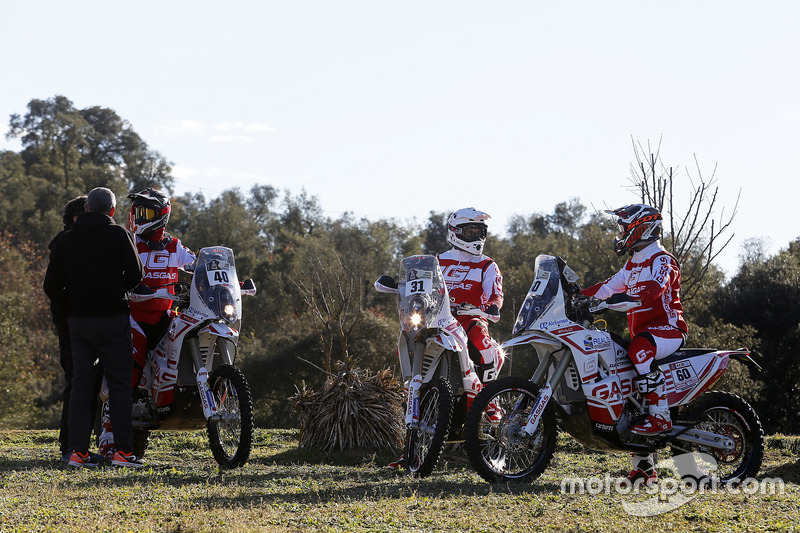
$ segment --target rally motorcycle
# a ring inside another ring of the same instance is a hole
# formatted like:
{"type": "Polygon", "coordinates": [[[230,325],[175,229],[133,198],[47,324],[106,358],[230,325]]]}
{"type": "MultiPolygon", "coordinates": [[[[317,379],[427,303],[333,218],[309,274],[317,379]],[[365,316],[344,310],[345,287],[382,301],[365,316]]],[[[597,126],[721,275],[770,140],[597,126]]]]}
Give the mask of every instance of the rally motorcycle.
{"type": "MultiPolygon", "coordinates": [[[[375,288],[380,292],[396,294],[401,330],[396,346],[407,397],[405,419],[406,428],[404,466],[407,472],[419,477],[428,476],[433,470],[446,443],[464,439],[459,437],[467,409],[467,391],[481,388],[474,364],[469,356],[467,334],[452,314],[449,294],[437,258],[431,255],[416,255],[402,259],[399,281],[389,276],[381,276],[375,283],[375,288]]],[[[458,314],[489,316],[474,306],[462,306],[457,309],[458,314]]]]}
{"type": "Polygon", "coordinates": [[[647,413],[642,391],[638,390],[637,373],[628,356],[628,341],[603,329],[604,320],[594,321],[594,314],[609,309],[623,310],[628,305],[588,298],[579,294],[578,277],[559,256],[540,255],[535,262],[535,278],[517,317],[512,338],[503,344],[505,348],[524,345],[533,346],[540,362],[530,380],[520,377],[505,377],[488,384],[474,399],[465,424],[465,445],[473,467],[485,480],[529,482],[537,478],[549,465],[556,446],[557,414],[561,428],[586,447],[601,451],[622,451],[647,454],[669,446],[674,455],[694,452],[710,455],[717,462],[716,473],[709,464],[697,464],[692,477],[730,482],[755,476],[761,464],[764,446],[763,430],[757,414],[745,400],[733,394],[716,390],[731,360],[737,360],[757,372],[760,368],[745,349],[723,351],[706,348],[682,349],[655,362],[665,377],[666,391],[673,423],[672,430],[653,436],[636,435],[629,430],[647,413]],[[498,405],[500,413],[491,421],[484,410],[491,404],[498,405]]]}
{"type": "Polygon", "coordinates": [[[236,271],[233,251],[225,247],[216,246],[201,249],[195,263],[191,283],[175,282],[175,294],[171,294],[164,286],[154,291],[141,284],[130,296],[131,301],[143,301],[155,298],[173,299],[177,305],[177,314],[171,321],[167,333],[154,350],[149,350],[139,385],[133,393],[133,452],[138,457],[142,457],[148,444],[150,431],[156,429],[197,429],[206,427],[212,454],[222,468],[233,468],[245,464],[251,451],[254,424],[252,399],[248,383],[241,371],[234,365],[241,321],[241,295],[254,295],[256,290],[252,279],[240,284],[236,271]]]}

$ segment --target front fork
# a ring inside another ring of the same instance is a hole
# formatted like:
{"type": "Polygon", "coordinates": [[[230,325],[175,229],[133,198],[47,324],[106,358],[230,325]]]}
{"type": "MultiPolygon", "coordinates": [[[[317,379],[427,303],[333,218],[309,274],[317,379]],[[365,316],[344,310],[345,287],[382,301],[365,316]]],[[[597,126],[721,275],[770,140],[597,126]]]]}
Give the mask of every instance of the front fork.
{"type": "Polygon", "coordinates": [[[422,384],[422,378],[421,373],[423,352],[425,347],[425,343],[416,341],[414,345],[414,356],[411,375],[413,376],[409,384],[407,400],[407,406],[405,418],[405,423],[407,427],[413,430],[419,429],[420,392],[422,384]]]}
{"type": "MultiPolygon", "coordinates": [[[[530,436],[534,434],[548,403],[552,397],[553,393],[553,389],[551,383],[559,383],[573,359],[572,351],[566,350],[556,368],[543,387],[541,387],[538,395],[525,424],[520,430],[526,435],[530,436]]],[[[538,385],[545,379],[546,372],[551,363],[551,356],[543,358],[531,381],[538,385]]]]}
{"type": "MultiPolygon", "coordinates": [[[[205,420],[214,422],[219,420],[220,416],[217,411],[216,403],[214,399],[213,394],[208,382],[208,372],[205,366],[200,349],[199,340],[197,337],[190,337],[187,340],[194,364],[194,368],[197,368],[196,381],[199,391],[205,420]]],[[[213,363],[213,345],[209,352],[209,363],[213,363]]]]}

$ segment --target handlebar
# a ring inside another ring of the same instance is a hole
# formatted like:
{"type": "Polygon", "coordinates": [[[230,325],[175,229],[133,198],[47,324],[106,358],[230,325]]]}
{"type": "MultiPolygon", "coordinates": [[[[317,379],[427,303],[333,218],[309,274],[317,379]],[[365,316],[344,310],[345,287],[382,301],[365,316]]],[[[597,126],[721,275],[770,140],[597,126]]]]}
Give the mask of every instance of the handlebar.
{"type": "Polygon", "coordinates": [[[189,292],[189,284],[182,282],[175,282],[158,287],[154,290],[144,284],[140,284],[128,293],[129,300],[136,303],[156,299],[163,299],[175,301],[179,301],[186,300],[189,292]],[[170,286],[174,286],[178,289],[179,293],[175,294],[170,293],[166,288],[170,286]]]}
{"type": "Polygon", "coordinates": [[[500,318],[500,314],[490,314],[470,304],[462,304],[452,308],[454,315],[469,316],[478,316],[486,319],[494,323],[498,322],[500,318]]]}
{"type": "Polygon", "coordinates": [[[592,313],[598,313],[607,310],[612,310],[620,312],[626,312],[641,306],[643,302],[636,300],[625,294],[616,294],[609,298],[604,300],[599,299],[593,296],[586,296],[580,293],[573,296],[572,303],[573,307],[576,311],[587,310],[592,313]]]}

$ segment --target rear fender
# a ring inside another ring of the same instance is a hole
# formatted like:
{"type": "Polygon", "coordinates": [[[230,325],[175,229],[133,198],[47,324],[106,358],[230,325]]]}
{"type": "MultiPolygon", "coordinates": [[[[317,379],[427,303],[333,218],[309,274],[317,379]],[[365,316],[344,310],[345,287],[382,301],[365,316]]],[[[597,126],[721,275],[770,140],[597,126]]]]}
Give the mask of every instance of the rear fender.
{"type": "Polygon", "coordinates": [[[762,372],[762,368],[750,355],[750,351],[746,349],[740,349],[735,351],[727,352],[729,358],[738,362],[745,365],[751,372],[758,373],[762,372]]]}

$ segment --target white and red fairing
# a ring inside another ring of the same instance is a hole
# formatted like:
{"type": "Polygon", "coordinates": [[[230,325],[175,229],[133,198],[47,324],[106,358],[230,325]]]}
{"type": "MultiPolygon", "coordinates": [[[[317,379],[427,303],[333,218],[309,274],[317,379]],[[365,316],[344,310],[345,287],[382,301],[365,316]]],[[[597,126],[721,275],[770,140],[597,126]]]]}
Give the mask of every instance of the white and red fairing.
{"type": "MultiPolygon", "coordinates": [[[[167,334],[158,344],[154,351],[150,369],[153,381],[152,392],[153,399],[158,407],[170,405],[173,401],[174,389],[178,376],[178,362],[180,358],[180,352],[187,334],[201,324],[206,317],[202,315],[198,319],[188,312],[184,312],[173,319],[167,334]]],[[[216,338],[224,338],[236,341],[239,334],[237,330],[225,324],[219,323],[208,323],[198,331],[199,345],[203,347],[213,346],[216,338]]]]}
{"type": "MultiPolygon", "coordinates": [[[[600,423],[614,425],[622,413],[625,400],[635,392],[634,383],[637,373],[628,356],[627,349],[614,341],[608,332],[579,324],[567,317],[561,275],[571,283],[578,277],[555,256],[541,255],[536,259],[534,281],[519,313],[513,333],[515,337],[504,343],[503,348],[525,344],[531,344],[540,356],[551,353],[557,357],[562,347],[568,347],[573,357],[573,363],[578,374],[581,390],[586,399],[591,419],[600,423]]],[[[670,407],[687,404],[717,381],[726,369],[731,351],[688,350],[668,356],[660,366],[665,376],[667,397],[670,407]]],[[[573,391],[578,392],[577,384],[573,391]]]]}
{"type": "MultiPolygon", "coordinates": [[[[615,424],[622,412],[625,400],[634,393],[634,380],[638,375],[627,355],[627,350],[615,342],[606,331],[587,330],[577,324],[548,332],[571,348],[592,420],[606,424],[615,424]]],[[[674,355],[665,359],[665,363],[659,365],[664,375],[668,402],[671,407],[687,404],[712,386],[727,369],[730,351],[710,351],[706,353],[676,359],[674,355]]]]}

